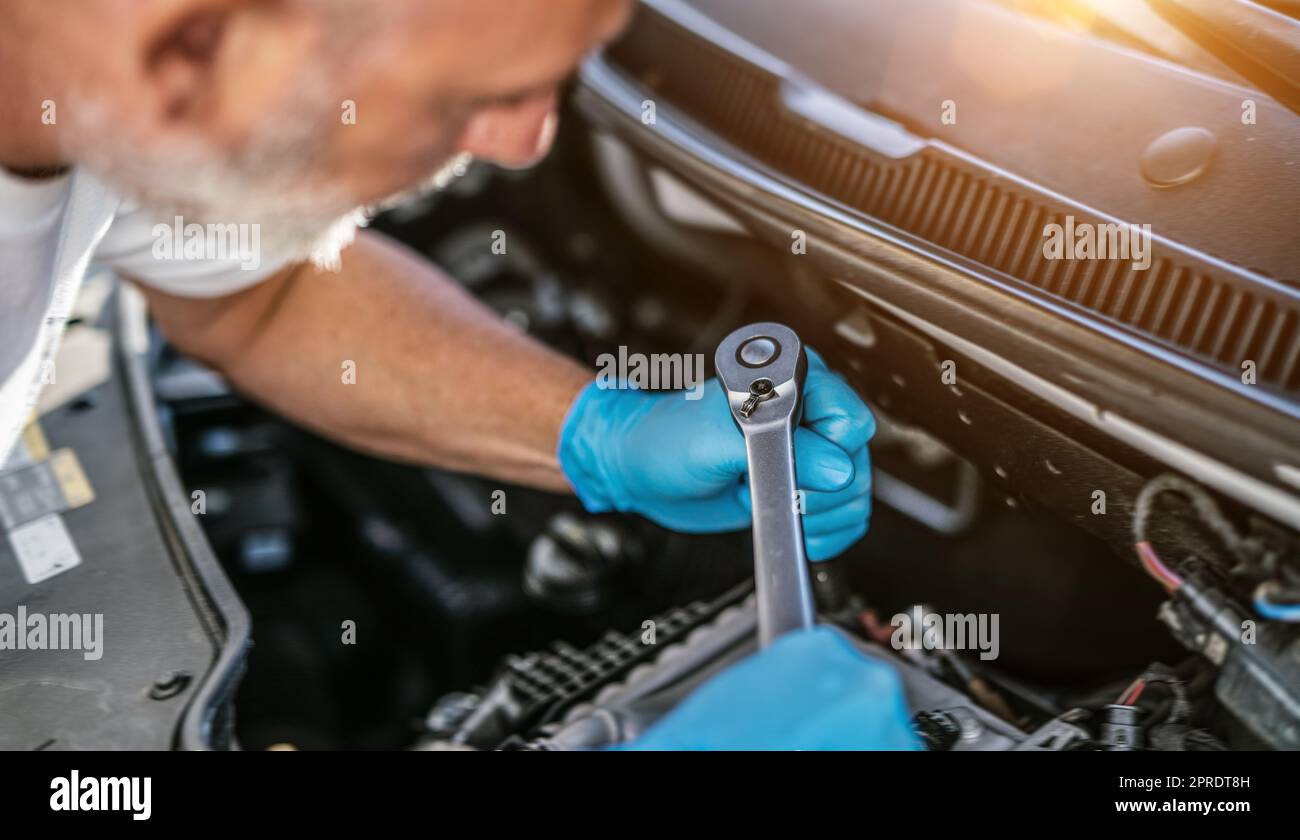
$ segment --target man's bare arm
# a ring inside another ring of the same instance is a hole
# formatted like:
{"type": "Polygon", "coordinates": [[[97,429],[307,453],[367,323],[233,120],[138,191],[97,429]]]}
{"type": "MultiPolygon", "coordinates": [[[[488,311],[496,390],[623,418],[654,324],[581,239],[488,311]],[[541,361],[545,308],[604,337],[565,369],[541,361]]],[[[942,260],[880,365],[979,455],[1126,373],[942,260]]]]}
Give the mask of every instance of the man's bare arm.
{"type": "Polygon", "coordinates": [[[214,300],[178,298],[141,286],[164,333],[181,349],[220,370],[242,392],[310,428],[356,448],[402,460],[477,473],[546,489],[569,490],[554,453],[567,408],[592,375],[580,365],[527,337],[473,299],[428,262],[375,232],[364,232],[344,254],[342,270],[336,274],[301,265],[242,293],[214,300]],[[355,384],[345,384],[345,364],[355,362],[355,384]]]}

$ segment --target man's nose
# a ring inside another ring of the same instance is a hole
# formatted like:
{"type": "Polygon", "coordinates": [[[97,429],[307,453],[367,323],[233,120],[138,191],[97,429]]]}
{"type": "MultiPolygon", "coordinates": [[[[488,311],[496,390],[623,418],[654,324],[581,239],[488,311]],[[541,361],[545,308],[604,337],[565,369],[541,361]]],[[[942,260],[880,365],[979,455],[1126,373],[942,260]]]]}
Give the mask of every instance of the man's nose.
{"type": "Polygon", "coordinates": [[[489,106],[481,109],[472,116],[461,135],[457,150],[510,168],[523,168],[537,163],[549,150],[553,140],[556,126],[556,94],[547,93],[513,103],[489,106]]]}
{"type": "Polygon", "coordinates": [[[635,0],[603,0],[601,24],[596,31],[596,43],[603,43],[612,39],[620,33],[629,23],[636,6],[635,0]]]}

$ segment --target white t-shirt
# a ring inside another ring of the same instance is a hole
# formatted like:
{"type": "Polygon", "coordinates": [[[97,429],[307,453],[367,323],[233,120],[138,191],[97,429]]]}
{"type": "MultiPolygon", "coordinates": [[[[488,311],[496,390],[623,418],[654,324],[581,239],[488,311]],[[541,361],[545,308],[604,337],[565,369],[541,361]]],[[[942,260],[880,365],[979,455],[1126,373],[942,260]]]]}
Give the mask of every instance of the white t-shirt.
{"type": "Polygon", "coordinates": [[[91,175],[78,169],[58,178],[36,181],[18,178],[0,167],[0,465],[5,462],[39,396],[42,364],[53,358],[80,285],[92,259],[168,293],[192,297],[221,297],[252,286],[281,270],[285,263],[262,259],[256,268],[248,269],[249,261],[240,259],[184,258],[179,248],[161,260],[154,228],[159,224],[172,225],[174,220],[152,218],[116,195],[91,175]]]}

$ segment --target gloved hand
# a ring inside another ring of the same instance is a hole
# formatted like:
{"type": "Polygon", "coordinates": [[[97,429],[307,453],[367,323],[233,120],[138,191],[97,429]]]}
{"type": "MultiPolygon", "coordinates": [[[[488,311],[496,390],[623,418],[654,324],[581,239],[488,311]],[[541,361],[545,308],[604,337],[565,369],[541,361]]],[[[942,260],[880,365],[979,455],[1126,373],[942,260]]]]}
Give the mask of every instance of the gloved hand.
{"type": "MultiPolygon", "coordinates": [[[[562,430],[558,452],[561,467],[582,502],[590,512],[636,512],[672,530],[699,533],[739,530],[751,524],[749,489],[743,482],[748,465],[743,436],[733,421],[724,392],[715,379],[707,381],[702,398],[688,401],[684,392],[659,393],[603,387],[596,381],[582,391],[571,407],[562,430]]],[[[794,435],[798,485],[804,492],[803,524],[807,554],[814,561],[829,559],[844,551],[866,533],[871,501],[869,457],[866,445],[875,430],[875,419],[853,390],[809,350],[809,369],[804,386],[802,423],[794,435]]]]}
{"type": "Polygon", "coordinates": [[[888,664],[867,658],[836,630],[825,626],[784,635],[765,649],[712,678],[626,749],[641,750],[721,749],[762,750],[915,750],[921,746],[913,731],[896,670],[888,664]]]}

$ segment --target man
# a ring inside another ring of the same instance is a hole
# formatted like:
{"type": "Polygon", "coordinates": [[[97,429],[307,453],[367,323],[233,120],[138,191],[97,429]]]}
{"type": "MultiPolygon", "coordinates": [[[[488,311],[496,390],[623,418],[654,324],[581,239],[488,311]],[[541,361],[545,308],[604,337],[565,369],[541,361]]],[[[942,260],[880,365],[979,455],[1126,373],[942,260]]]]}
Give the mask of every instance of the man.
{"type": "MultiPolygon", "coordinates": [[[[554,135],[557,87],[585,53],[620,30],[631,8],[624,0],[8,0],[0,24],[0,295],[0,453],[8,452],[36,398],[39,370],[52,356],[85,267],[92,257],[132,280],[146,295],[153,316],[174,345],[220,370],[241,392],[326,435],[375,454],[578,495],[589,510],[637,512],[674,529],[700,532],[740,529],[749,523],[744,448],[716,385],[702,399],[596,387],[591,371],[529,339],[482,307],[425,261],[376,234],[353,235],[365,209],[444,178],[448,165],[471,155],[509,167],[527,167],[545,154],[554,135]],[[179,253],[156,245],[177,218],[185,225],[236,226],[257,232],[258,254],[179,253]],[[344,364],[354,365],[356,384],[342,385],[344,364]]],[[[842,552],[865,534],[870,501],[867,448],[874,421],[849,387],[815,360],[806,388],[805,421],[795,440],[809,557],[818,561],[842,552]]]]}

